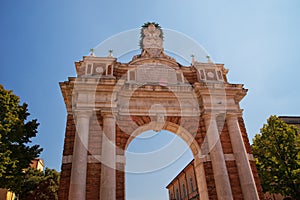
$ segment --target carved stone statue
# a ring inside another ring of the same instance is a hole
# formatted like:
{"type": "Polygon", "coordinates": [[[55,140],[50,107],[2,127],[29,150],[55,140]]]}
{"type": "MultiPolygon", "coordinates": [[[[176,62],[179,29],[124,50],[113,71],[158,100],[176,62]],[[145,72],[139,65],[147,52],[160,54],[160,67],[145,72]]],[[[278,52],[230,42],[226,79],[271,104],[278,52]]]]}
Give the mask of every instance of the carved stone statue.
{"type": "Polygon", "coordinates": [[[154,24],[150,24],[147,28],[143,28],[143,32],[144,36],[142,40],[143,45],[143,49],[151,48],[155,48],[162,49],[163,47],[163,40],[160,36],[161,34],[161,30],[157,28],[156,28],[154,24]]]}
{"type": "Polygon", "coordinates": [[[142,53],[144,56],[146,55],[150,57],[159,57],[163,52],[163,34],[161,29],[159,25],[154,23],[146,23],[143,27],[141,31],[141,38],[140,45],[143,51],[142,53]]]}

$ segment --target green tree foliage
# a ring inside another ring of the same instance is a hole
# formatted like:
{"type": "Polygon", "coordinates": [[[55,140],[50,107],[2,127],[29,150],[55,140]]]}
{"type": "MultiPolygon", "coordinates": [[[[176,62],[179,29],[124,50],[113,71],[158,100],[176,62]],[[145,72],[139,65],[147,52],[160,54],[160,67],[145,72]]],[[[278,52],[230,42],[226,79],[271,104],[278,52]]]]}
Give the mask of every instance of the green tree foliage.
{"type": "Polygon", "coordinates": [[[14,192],[20,189],[21,183],[23,179],[24,169],[26,169],[34,158],[38,157],[42,149],[37,145],[29,146],[31,142],[31,138],[35,137],[37,133],[37,129],[38,125],[37,120],[27,120],[29,115],[26,102],[20,105],[20,101],[19,97],[13,94],[12,91],[5,90],[1,84],[0,86],[0,188],[6,188],[14,192]]]}
{"type": "Polygon", "coordinates": [[[300,199],[300,152],[299,154],[300,146],[300,138],[299,131],[296,126],[286,124],[276,116],[271,116],[261,129],[260,134],[256,134],[253,143],[253,154],[255,158],[256,164],[264,192],[269,192],[272,194],[278,193],[287,196],[291,196],[296,199],[300,199]]]}
{"type": "Polygon", "coordinates": [[[28,168],[25,173],[24,176],[24,180],[21,187],[20,191],[18,191],[17,195],[19,199],[26,200],[57,200],[58,196],[57,191],[58,193],[59,183],[60,173],[53,169],[46,168],[44,172],[37,170],[33,168],[28,168]]]}

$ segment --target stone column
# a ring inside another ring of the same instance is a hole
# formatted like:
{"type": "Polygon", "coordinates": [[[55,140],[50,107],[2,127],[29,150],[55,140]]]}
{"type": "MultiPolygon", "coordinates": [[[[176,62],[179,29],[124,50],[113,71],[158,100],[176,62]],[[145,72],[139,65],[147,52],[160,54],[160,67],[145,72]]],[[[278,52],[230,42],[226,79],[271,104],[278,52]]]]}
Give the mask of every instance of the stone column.
{"type": "Polygon", "coordinates": [[[220,139],[220,137],[216,121],[216,117],[213,113],[211,114],[204,115],[207,132],[206,138],[207,137],[210,156],[212,164],[213,171],[216,188],[218,199],[227,200],[233,200],[232,193],[229,178],[225,161],[224,155],[221,144],[220,139]]]}
{"type": "Polygon", "coordinates": [[[86,200],[86,184],[87,162],[87,151],[88,147],[89,127],[89,123],[91,112],[89,111],[75,111],[76,128],[76,132],[75,136],[73,153],[72,160],[72,168],[70,180],[69,199],[72,200],[86,200]]]}
{"type": "Polygon", "coordinates": [[[103,117],[103,127],[102,142],[101,165],[101,171],[100,194],[100,200],[115,200],[116,198],[116,154],[115,137],[116,131],[115,126],[116,128],[116,122],[115,117],[111,114],[105,114],[103,117]]]}
{"type": "Polygon", "coordinates": [[[242,135],[239,125],[238,120],[236,115],[227,115],[227,119],[226,117],[230,137],[233,151],[238,171],[241,186],[243,194],[244,199],[247,200],[259,200],[259,198],[251,167],[249,161],[249,160],[242,135]]]}

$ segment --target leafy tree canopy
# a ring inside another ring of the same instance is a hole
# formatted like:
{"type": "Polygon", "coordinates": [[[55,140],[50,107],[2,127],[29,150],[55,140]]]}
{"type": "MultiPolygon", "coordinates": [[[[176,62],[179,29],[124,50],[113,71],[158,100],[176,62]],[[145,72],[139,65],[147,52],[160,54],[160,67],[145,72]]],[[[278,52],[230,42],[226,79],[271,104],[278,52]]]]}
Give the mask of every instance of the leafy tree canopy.
{"type": "Polygon", "coordinates": [[[60,173],[53,169],[46,168],[44,172],[37,170],[33,168],[28,168],[25,173],[24,176],[24,180],[21,186],[21,190],[17,192],[17,197],[18,195],[19,199],[26,200],[57,200],[58,198],[58,191],[59,185],[60,173]]]}
{"type": "Polygon", "coordinates": [[[37,132],[38,124],[36,119],[32,120],[27,120],[29,115],[26,103],[20,104],[20,100],[18,96],[14,95],[12,91],[6,90],[0,83],[0,188],[6,188],[14,192],[20,189],[21,184],[23,179],[24,171],[29,165],[34,158],[38,157],[42,150],[38,145],[34,145],[30,146],[31,138],[36,137],[37,132]]]}
{"type": "Polygon", "coordinates": [[[256,134],[253,140],[252,148],[261,182],[264,192],[268,192],[272,194],[278,193],[286,196],[290,196],[296,199],[300,199],[300,136],[299,131],[296,126],[286,124],[276,116],[270,116],[266,124],[264,124],[260,131],[260,134],[256,134]]]}

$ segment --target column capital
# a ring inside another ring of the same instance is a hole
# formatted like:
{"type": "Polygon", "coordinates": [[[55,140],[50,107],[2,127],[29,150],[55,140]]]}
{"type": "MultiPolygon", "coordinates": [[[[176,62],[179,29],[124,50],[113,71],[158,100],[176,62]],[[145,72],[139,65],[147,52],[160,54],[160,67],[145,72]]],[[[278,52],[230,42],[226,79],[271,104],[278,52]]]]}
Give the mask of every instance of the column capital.
{"type": "Polygon", "coordinates": [[[227,112],[226,114],[226,118],[229,119],[237,118],[242,117],[242,112],[227,112]]]}
{"type": "Polygon", "coordinates": [[[215,119],[217,115],[217,113],[211,112],[206,112],[201,115],[204,119],[210,120],[211,119],[215,119]]]}
{"type": "Polygon", "coordinates": [[[101,116],[104,118],[111,118],[116,119],[116,116],[112,113],[102,113],[101,111],[101,116]]]}
{"type": "Polygon", "coordinates": [[[226,114],[223,112],[203,112],[201,116],[205,119],[215,119],[219,116],[223,116],[226,114]]]}
{"type": "Polygon", "coordinates": [[[116,114],[112,111],[101,110],[100,112],[102,117],[105,118],[112,118],[116,119],[116,114]]]}
{"type": "Polygon", "coordinates": [[[73,115],[78,118],[78,117],[81,118],[90,118],[92,116],[93,112],[92,110],[73,110],[73,115]]]}

